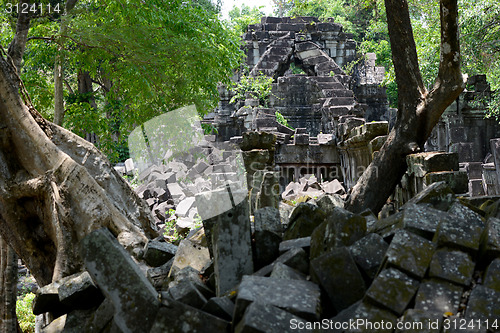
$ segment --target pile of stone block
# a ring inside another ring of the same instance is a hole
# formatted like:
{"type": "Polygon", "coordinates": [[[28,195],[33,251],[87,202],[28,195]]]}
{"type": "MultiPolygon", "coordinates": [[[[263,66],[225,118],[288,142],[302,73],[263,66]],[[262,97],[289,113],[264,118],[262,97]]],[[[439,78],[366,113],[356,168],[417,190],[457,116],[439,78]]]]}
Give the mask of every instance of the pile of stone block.
{"type": "Polygon", "coordinates": [[[297,200],[305,201],[323,196],[324,194],[335,195],[339,197],[339,201],[342,201],[343,196],[346,192],[341,182],[336,179],[329,181],[319,182],[315,175],[307,175],[302,177],[296,182],[291,182],[287,185],[282,194],[282,199],[291,202],[297,202],[297,200]]]}
{"type": "Polygon", "coordinates": [[[219,144],[206,141],[204,144],[191,149],[181,155],[166,161],[159,165],[152,165],[137,175],[136,180],[140,185],[134,189],[139,197],[145,200],[152,212],[158,229],[164,229],[167,221],[174,221],[177,231],[185,235],[189,230],[199,226],[201,222],[195,202],[195,197],[197,193],[224,187],[228,184],[240,188],[246,188],[245,173],[240,151],[237,146],[228,142],[219,144]]]}
{"type": "Polygon", "coordinates": [[[380,220],[368,211],[361,214],[354,214],[342,208],[336,197],[328,195],[299,204],[288,215],[288,226],[284,229],[279,209],[269,206],[258,209],[251,218],[246,194],[226,188],[200,193],[195,197],[203,211],[204,237],[200,232],[191,234],[177,248],[161,239],[151,240],[143,251],[144,262],[135,262],[107,229],[95,230],[84,240],[81,249],[86,271],[45,286],[38,291],[34,307],[37,314],[49,312],[54,319],[42,332],[76,331],[81,332],[323,332],[455,332],[454,323],[467,322],[467,332],[491,332],[498,331],[500,311],[500,205],[496,202],[482,203],[481,209],[473,205],[475,201],[456,198],[449,186],[442,181],[430,185],[405,204],[396,214],[380,220]]]}
{"type": "Polygon", "coordinates": [[[457,153],[433,152],[425,152],[423,153],[411,154],[406,157],[407,166],[407,170],[396,190],[393,196],[393,202],[398,208],[415,196],[424,189],[435,182],[445,181],[450,187],[453,192],[457,194],[469,194],[469,184],[468,173],[464,170],[459,168],[459,158],[457,153]]]}

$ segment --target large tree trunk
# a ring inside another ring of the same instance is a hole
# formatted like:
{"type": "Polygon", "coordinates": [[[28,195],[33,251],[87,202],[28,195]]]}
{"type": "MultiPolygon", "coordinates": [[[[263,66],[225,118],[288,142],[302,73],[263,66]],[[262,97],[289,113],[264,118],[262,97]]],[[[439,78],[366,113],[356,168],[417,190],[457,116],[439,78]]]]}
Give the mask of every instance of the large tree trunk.
{"type": "Polygon", "coordinates": [[[17,288],[17,256],[10,246],[0,237],[0,332],[7,333],[16,333],[18,325],[17,322],[16,310],[17,288]]]}
{"type": "Polygon", "coordinates": [[[0,233],[18,254],[31,271],[38,283],[44,285],[62,277],[79,271],[83,268],[79,252],[79,242],[92,230],[103,227],[109,228],[123,245],[134,254],[138,255],[148,238],[156,236],[151,215],[148,209],[127,184],[115,171],[104,156],[94,146],[70,132],[43,119],[31,105],[25,93],[22,101],[17,88],[18,75],[3,55],[0,60],[0,233]]]}
{"type": "Polygon", "coordinates": [[[441,52],[438,76],[432,89],[428,91],[424,86],[419,68],[415,44],[406,0],[385,0],[386,12],[398,90],[398,111],[396,123],[380,152],[362,175],[353,189],[347,206],[352,211],[359,212],[368,208],[375,212],[380,211],[387,199],[392,193],[406,170],[406,155],[422,150],[425,142],[444,111],[459,95],[465,87],[465,79],[460,72],[460,55],[458,23],[458,8],[456,0],[440,0],[441,36],[441,52]]]}

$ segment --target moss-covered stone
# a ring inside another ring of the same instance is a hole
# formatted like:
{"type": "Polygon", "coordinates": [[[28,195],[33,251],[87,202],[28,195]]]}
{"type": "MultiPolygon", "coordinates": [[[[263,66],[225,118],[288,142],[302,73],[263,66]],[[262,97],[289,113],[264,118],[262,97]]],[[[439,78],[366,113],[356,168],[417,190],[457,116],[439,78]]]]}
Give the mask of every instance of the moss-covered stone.
{"type": "Polygon", "coordinates": [[[444,313],[449,312],[456,314],[458,310],[463,290],[464,288],[451,283],[435,279],[430,279],[422,282],[417,293],[415,301],[415,309],[417,309],[437,314],[442,316],[444,313]]]}
{"type": "Polygon", "coordinates": [[[350,252],[355,262],[366,275],[369,279],[373,279],[378,271],[383,261],[386,251],[389,246],[380,235],[372,233],[359,240],[349,247],[350,252]]]}
{"type": "Polygon", "coordinates": [[[445,280],[465,286],[469,285],[471,281],[475,265],[469,254],[459,251],[441,249],[436,251],[430,263],[429,276],[439,278],[445,280]]]}
{"type": "Polygon", "coordinates": [[[410,275],[418,279],[423,278],[425,274],[436,248],[436,244],[424,238],[414,234],[406,230],[399,230],[395,235],[386,253],[386,265],[393,266],[410,275]]]}
{"type": "Polygon", "coordinates": [[[388,309],[401,316],[405,310],[417,291],[420,283],[416,280],[411,278],[399,270],[393,268],[389,268],[383,270],[375,279],[366,293],[366,298],[372,302],[388,309]]]}
{"type": "Polygon", "coordinates": [[[362,298],[366,289],[364,281],[354,261],[346,247],[339,247],[312,260],[310,266],[311,276],[312,280],[320,285],[326,292],[336,310],[339,311],[343,310],[362,298]]]}
{"type": "Polygon", "coordinates": [[[500,292],[500,258],[497,258],[491,262],[486,271],[483,285],[498,292],[500,292]]]}
{"type": "Polygon", "coordinates": [[[309,203],[300,203],[292,212],[290,216],[289,225],[287,230],[285,231],[283,239],[286,240],[297,238],[306,237],[311,235],[315,228],[323,222],[325,218],[325,213],[316,205],[309,203]]]}

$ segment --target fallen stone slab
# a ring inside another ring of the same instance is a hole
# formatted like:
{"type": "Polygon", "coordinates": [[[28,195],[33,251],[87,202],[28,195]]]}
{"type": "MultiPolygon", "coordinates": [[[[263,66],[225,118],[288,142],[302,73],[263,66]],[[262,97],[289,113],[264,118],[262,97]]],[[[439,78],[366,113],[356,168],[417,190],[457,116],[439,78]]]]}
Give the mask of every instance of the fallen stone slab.
{"type": "Polygon", "coordinates": [[[244,276],[241,283],[238,288],[238,292],[235,304],[235,309],[233,318],[234,322],[239,322],[242,318],[246,309],[251,303],[256,301],[275,306],[300,317],[311,321],[318,320],[320,315],[320,290],[317,285],[309,281],[293,280],[286,280],[255,276],[244,276]]]}
{"type": "Polygon", "coordinates": [[[472,320],[480,320],[484,321],[489,320],[490,324],[496,322],[496,327],[490,326],[493,332],[497,331],[498,332],[500,328],[500,293],[494,290],[481,285],[476,285],[470,294],[465,315],[465,319],[472,320]]]}
{"type": "Polygon", "coordinates": [[[191,281],[187,280],[183,280],[178,283],[172,287],[168,289],[168,294],[175,300],[191,306],[200,309],[207,303],[206,299],[191,281]]]}
{"type": "Polygon", "coordinates": [[[311,325],[311,323],[286,311],[272,305],[256,301],[248,306],[240,322],[236,326],[234,332],[237,333],[248,333],[252,332],[256,333],[261,332],[261,333],[306,332],[312,332],[308,325],[311,325]]]}
{"type": "Polygon", "coordinates": [[[498,292],[500,292],[500,258],[497,258],[491,262],[486,271],[483,285],[498,292]]]}
{"type": "Polygon", "coordinates": [[[283,231],[280,219],[280,214],[278,209],[273,207],[262,207],[264,208],[257,209],[254,213],[254,223],[256,231],[260,231],[265,230],[273,232],[280,236],[281,236],[283,231]]]}
{"type": "Polygon", "coordinates": [[[95,311],[89,319],[88,324],[88,332],[100,332],[112,321],[115,311],[112,303],[110,299],[105,299],[95,311]]]}
{"type": "Polygon", "coordinates": [[[281,254],[291,249],[296,248],[302,248],[307,252],[309,252],[311,240],[311,236],[307,236],[309,237],[298,238],[282,241],[279,246],[279,250],[281,254]]]}
{"type": "Polygon", "coordinates": [[[469,254],[459,251],[452,251],[445,249],[441,249],[436,251],[431,261],[429,271],[429,276],[439,278],[465,286],[470,284],[474,270],[475,265],[469,254]]]}
{"type": "Polygon", "coordinates": [[[258,231],[256,230],[254,234],[255,241],[254,246],[254,266],[257,268],[262,267],[271,263],[279,256],[279,245],[283,239],[275,233],[271,231],[266,230],[262,230],[258,231]]]}
{"type": "Polygon", "coordinates": [[[173,263],[175,258],[171,258],[168,262],[158,267],[153,267],[155,268],[148,269],[146,275],[148,279],[152,284],[155,288],[156,290],[160,290],[164,281],[167,280],[173,263]]]}
{"type": "Polygon", "coordinates": [[[333,212],[329,214],[325,221],[314,230],[311,236],[311,246],[310,255],[311,259],[315,258],[321,255],[321,254],[330,252],[333,248],[344,246],[349,246],[365,236],[367,230],[366,227],[366,219],[362,216],[353,214],[340,208],[335,208],[333,212]]]}
{"type": "Polygon", "coordinates": [[[363,298],[366,290],[365,283],[349,251],[346,247],[339,247],[312,260],[310,265],[311,267],[310,272],[312,280],[317,283],[325,290],[337,312],[339,312],[355,303],[359,300],[363,298]]]}
{"type": "Polygon", "coordinates": [[[445,182],[441,181],[432,184],[428,186],[412,198],[408,202],[416,204],[422,204],[427,203],[431,204],[434,208],[445,211],[455,202],[455,197],[453,192],[445,182]]]}
{"type": "Polygon", "coordinates": [[[119,243],[108,229],[99,229],[92,232],[82,240],[81,253],[87,270],[106,297],[112,301],[115,311],[114,320],[119,328],[124,332],[133,332],[148,331],[151,327],[159,309],[158,294],[131,257],[119,243]]]}
{"type": "Polygon", "coordinates": [[[356,242],[348,248],[355,262],[371,281],[373,280],[381,265],[384,259],[386,251],[389,246],[379,234],[371,233],[356,242]]]}
{"type": "Polygon", "coordinates": [[[472,254],[476,254],[479,248],[482,234],[483,233],[484,225],[481,221],[467,219],[456,215],[450,215],[446,220],[442,220],[439,225],[433,240],[435,242],[442,247],[448,246],[449,247],[459,248],[472,254]]]}
{"type": "Polygon", "coordinates": [[[180,243],[178,247],[170,273],[171,276],[176,273],[185,267],[190,266],[196,270],[200,271],[211,261],[208,249],[205,247],[195,243],[188,239],[183,239],[180,243]]]}
{"type": "Polygon", "coordinates": [[[388,332],[386,333],[392,332],[396,326],[397,318],[392,312],[373,305],[363,301],[356,309],[351,319],[356,323],[359,323],[353,328],[349,327],[345,332],[388,332]]]}
{"type": "Polygon", "coordinates": [[[421,283],[416,295],[415,304],[415,309],[426,311],[431,313],[442,314],[449,312],[456,314],[458,311],[463,291],[463,287],[444,281],[433,279],[429,280],[425,280],[421,283]]]}
{"type": "Polygon", "coordinates": [[[344,208],[344,202],[339,195],[331,195],[328,194],[321,196],[316,202],[319,208],[323,210],[327,216],[337,207],[340,208],[344,208]]]}
{"type": "Polygon", "coordinates": [[[424,276],[430,263],[436,248],[436,244],[424,238],[405,230],[399,230],[396,233],[386,253],[386,262],[388,266],[393,266],[406,273],[418,279],[422,279],[424,276]]]}
{"type": "Polygon", "coordinates": [[[72,275],[63,281],[60,285],[58,289],[59,301],[73,309],[89,309],[100,304],[104,299],[104,297],[91,278],[88,272],[85,272],[72,275]]]}
{"type": "Polygon", "coordinates": [[[389,268],[383,270],[374,280],[366,293],[366,298],[370,299],[370,301],[392,311],[400,316],[405,310],[417,291],[420,282],[411,278],[399,270],[393,268],[389,268]]]}
{"type": "Polygon", "coordinates": [[[282,263],[278,262],[274,266],[270,276],[272,278],[284,279],[293,280],[305,280],[307,279],[306,275],[282,263]]]}
{"type": "Polygon", "coordinates": [[[427,239],[432,240],[437,229],[440,221],[446,219],[448,214],[442,211],[426,205],[419,205],[412,203],[407,203],[402,208],[401,220],[400,226],[418,235],[427,239]]]}
{"type": "Polygon", "coordinates": [[[177,247],[173,244],[163,241],[153,240],[149,240],[144,249],[144,259],[148,265],[154,267],[158,267],[164,264],[170,260],[174,257],[177,251],[177,247]]]}
{"type": "Polygon", "coordinates": [[[290,216],[288,228],[285,232],[283,238],[285,240],[306,237],[311,235],[315,228],[323,222],[325,218],[325,213],[316,205],[308,203],[301,203],[295,207],[290,216]]]}
{"type": "Polygon", "coordinates": [[[36,291],[32,306],[33,314],[38,315],[42,314],[46,312],[50,312],[56,317],[57,317],[68,312],[68,307],[61,302],[59,298],[58,291],[59,286],[62,281],[56,281],[40,288],[36,291]]]}
{"type": "Polygon", "coordinates": [[[216,221],[212,230],[212,248],[216,286],[216,295],[221,296],[232,289],[240,282],[243,275],[250,274],[253,272],[253,265],[249,208],[248,200],[244,200],[227,212],[216,217],[216,221]]]}
{"type": "Polygon", "coordinates": [[[185,217],[187,216],[189,211],[193,206],[195,202],[195,197],[188,197],[179,202],[179,203],[176,208],[176,215],[180,217],[185,217]]]}
{"type": "Polygon", "coordinates": [[[203,311],[228,321],[232,321],[233,314],[235,305],[230,299],[229,297],[211,297],[203,307],[202,310],[203,311]]]}
{"type": "Polygon", "coordinates": [[[487,260],[491,260],[495,258],[500,257],[500,219],[491,217],[487,221],[486,226],[484,232],[484,238],[480,249],[481,257],[483,257],[487,260]]]}
{"type": "Polygon", "coordinates": [[[150,331],[143,330],[138,332],[163,333],[171,333],[190,332],[203,333],[226,332],[229,330],[229,322],[205,312],[185,304],[170,299],[166,299],[158,312],[156,319],[150,331]]]}
{"type": "Polygon", "coordinates": [[[309,271],[309,258],[307,254],[303,248],[292,248],[292,249],[279,256],[274,262],[270,264],[265,266],[254,273],[253,275],[260,276],[268,276],[272,271],[274,267],[277,263],[282,263],[306,275],[309,271]]]}

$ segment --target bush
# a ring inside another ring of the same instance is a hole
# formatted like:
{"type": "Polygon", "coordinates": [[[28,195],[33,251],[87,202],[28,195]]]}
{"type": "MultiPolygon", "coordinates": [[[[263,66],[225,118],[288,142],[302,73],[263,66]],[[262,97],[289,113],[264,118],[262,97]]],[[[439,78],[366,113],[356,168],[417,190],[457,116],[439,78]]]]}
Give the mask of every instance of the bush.
{"type": "Polygon", "coordinates": [[[32,310],[32,304],[35,294],[33,293],[28,293],[24,295],[17,298],[16,305],[16,312],[20,327],[24,333],[35,333],[35,316],[32,310]]]}

